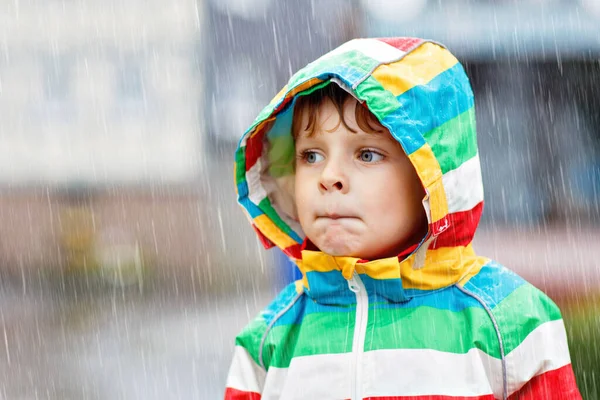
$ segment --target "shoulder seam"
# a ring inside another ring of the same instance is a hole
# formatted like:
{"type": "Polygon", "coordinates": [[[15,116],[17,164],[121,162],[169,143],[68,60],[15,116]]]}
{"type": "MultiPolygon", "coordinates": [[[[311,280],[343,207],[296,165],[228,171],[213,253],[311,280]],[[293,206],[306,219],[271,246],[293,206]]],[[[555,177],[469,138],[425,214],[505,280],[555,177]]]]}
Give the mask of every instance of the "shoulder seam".
{"type": "Polygon", "coordinates": [[[301,292],[296,294],[296,295],[289,304],[278,313],[269,324],[266,329],[261,340],[259,347],[259,352],[258,357],[261,367],[266,371],[267,369],[264,364],[263,357],[263,348],[268,334],[271,329],[277,320],[287,312],[296,302],[296,301],[305,293],[301,292]]]}
{"type": "Polygon", "coordinates": [[[487,304],[481,297],[459,285],[455,285],[459,290],[467,295],[472,297],[480,303],[486,311],[492,322],[496,333],[499,344],[500,349],[502,370],[503,380],[503,400],[508,399],[508,387],[506,365],[504,349],[502,338],[497,321],[494,317],[492,311],[487,304]]]}

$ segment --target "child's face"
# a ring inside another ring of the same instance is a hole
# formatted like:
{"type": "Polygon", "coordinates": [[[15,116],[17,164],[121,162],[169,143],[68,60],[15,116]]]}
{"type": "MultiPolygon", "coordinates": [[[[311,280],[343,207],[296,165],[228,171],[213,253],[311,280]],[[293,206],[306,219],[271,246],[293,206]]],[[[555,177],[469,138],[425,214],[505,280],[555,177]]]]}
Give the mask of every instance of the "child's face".
{"type": "MultiPolygon", "coordinates": [[[[367,259],[375,259],[396,256],[409,246],[421,240],[427,232],[427,222],[422,202],[425,193],[413,166],[397,141],[392,138],[388,131],[377,133],[366,132],[358,126],[355,116],[356,99],[351,98],[344,103],[343,112],[346,123],[358,133],[353,133],[339,121],[339,115],[331,101],[327,99],[319,106],[314,133],[310,138],[305,130],[298,132],[295,145],[297,157],[296,164],[295,189],[298,217],[304,233],[320,250],[334,256],[349,256],[367,259]]],[[[305,128],[308,115],[302,115],[303,119],[301,126],[305,128]]]]}

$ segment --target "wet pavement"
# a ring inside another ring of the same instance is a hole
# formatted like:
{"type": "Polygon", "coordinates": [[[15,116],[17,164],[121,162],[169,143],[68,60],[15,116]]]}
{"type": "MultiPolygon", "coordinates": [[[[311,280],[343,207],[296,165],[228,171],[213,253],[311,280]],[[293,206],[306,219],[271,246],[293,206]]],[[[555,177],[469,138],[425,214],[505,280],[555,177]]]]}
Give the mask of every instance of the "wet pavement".
{"type": "Polygon", "coordinates": [[[192,293],[177,294],[158,291],[143,296],[116,288],[103,293],[86,295],[61,292],[60,288],[31,289],[13,283],[0,287],[0,399],[217,399],[222,398],[235,335],[268,301],[272,293],[252,292],[217,297],[203,296],[192,293]]]}

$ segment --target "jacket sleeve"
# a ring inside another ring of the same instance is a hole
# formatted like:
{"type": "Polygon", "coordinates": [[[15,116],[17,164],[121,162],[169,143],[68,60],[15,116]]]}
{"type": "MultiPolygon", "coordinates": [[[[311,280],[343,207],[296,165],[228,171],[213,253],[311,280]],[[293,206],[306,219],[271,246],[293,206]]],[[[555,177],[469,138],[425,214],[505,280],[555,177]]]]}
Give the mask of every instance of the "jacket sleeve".
{"type": "Polygon", "coordinates": [[[249,353],[243,346],[236,345],[233,360],[229,372],[225,393],[225,400],[260,400],[266,376],[266,372],[253,360],[249,353]]]}
{"type": "Polygon", "coordinates": [[[576,384],[571,363],[559,368],[541,373],[535,376],[520,389],[509,397],[510,400],[517,399],[522,400],[545,399],[553,399],[580,400],[582,398],[576,384]]]}
{"type": "Polygon", "coordinates": [[[259,400],[261,397],[266,377],[266,371],[259,359],[261,342],[266,328],[263,316],[259,316],[254,320],[236,337],[236,344],[232,362],[230,367],[225,390],[225,400],[259,400]]]}
{"type": "Polygon", "coordinates": [[[548,399],[575,400],[580,400],[581,396],[576,383],[570,359],[566,332],[560,311],[556,305],[543,293],[527,283],[520,293],[514,294],[522,297],[519,304],[513,303],[515,309],[502,314],[511,318],[501,321],[504,329],[500,328],[505,352],[505,359],[507,394],[510,400],[548,399]]]}

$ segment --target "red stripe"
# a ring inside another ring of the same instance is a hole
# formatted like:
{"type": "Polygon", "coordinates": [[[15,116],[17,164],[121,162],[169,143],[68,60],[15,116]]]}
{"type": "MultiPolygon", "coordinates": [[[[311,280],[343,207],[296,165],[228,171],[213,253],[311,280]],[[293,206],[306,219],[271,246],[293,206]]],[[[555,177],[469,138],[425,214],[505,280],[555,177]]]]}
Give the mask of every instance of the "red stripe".
{"type": "Polygon", "coordinates": [[[245,158],[246,156],[246,171],[250,170],[251,168],[256,162],[260,157],[262,153],[263,143],[263,139],[266,131],[264,123],[262,126],[259,126],[255,129],[261,129],[261,130],[248,139],[246,143],[245,158]]]}
{"type": "Polygon", "coordinates": [[[302,257],[301,250],[302,252],[302,244],[296,244],[282,250],[287,255],[294,258],[295,259],[301,259],[302,257]]]}
{"type": "Polygon", "coordinates": [[[394,38],[377,38],[377,40],[384,42],[402,51],[407,52],[415,48],[424,41],[420,38],[402,37],[396,37],[394,38]]]}
{"type": "Polygon", "coordinates": [[[542,374],[534,377],[522,388],[517,392],[508,397],[511,400],[555,399],[568,400],[580,400],[582,398],[577,387],[571,364],[562,367],[542,374]]]}
{"type": "Polygon", "coordinates": [[[495,400],[493,393],[488,395],[476,396],[456,396],[434,395],[408,396],[395,396],[373,397],[365,398],[365,400],[495,400]]]}
{"type": "Polygon", "coordinates": [[[450,214],[445,218],[433,225],[432,230],[434,233],[440,230],[439,224],[443,224],[446,219],[449,227],[443,231],[431,245],[429,249],[436,249],[445,247],[466,246],[471,243],[480,219],[483,209],[483,202],[481,202],[472,209],[467,211],[454,213],[450,214]]]}
{"type": "Polygon", "coordinates": [[[287,105],[294,97],[294,95],[291,95],[291,93],[284,97],[284,98],[282,102],[273,110],[273,114],[277,113],[287,106],[287,105]]]}
{"type": "Polygon", "coordinates": [[[259,393],[242,391],[227,387],[225,394],[225,400],[260,400],[261,396],[259,393]]]}
{"type": "Polygon", "coordinates": [[[255,224],[252,224],[252,227],[256,233],[261,243],[264,247],[265,249],[269,249],[275,246],[275,244],[262,233],[255,224]]]}

